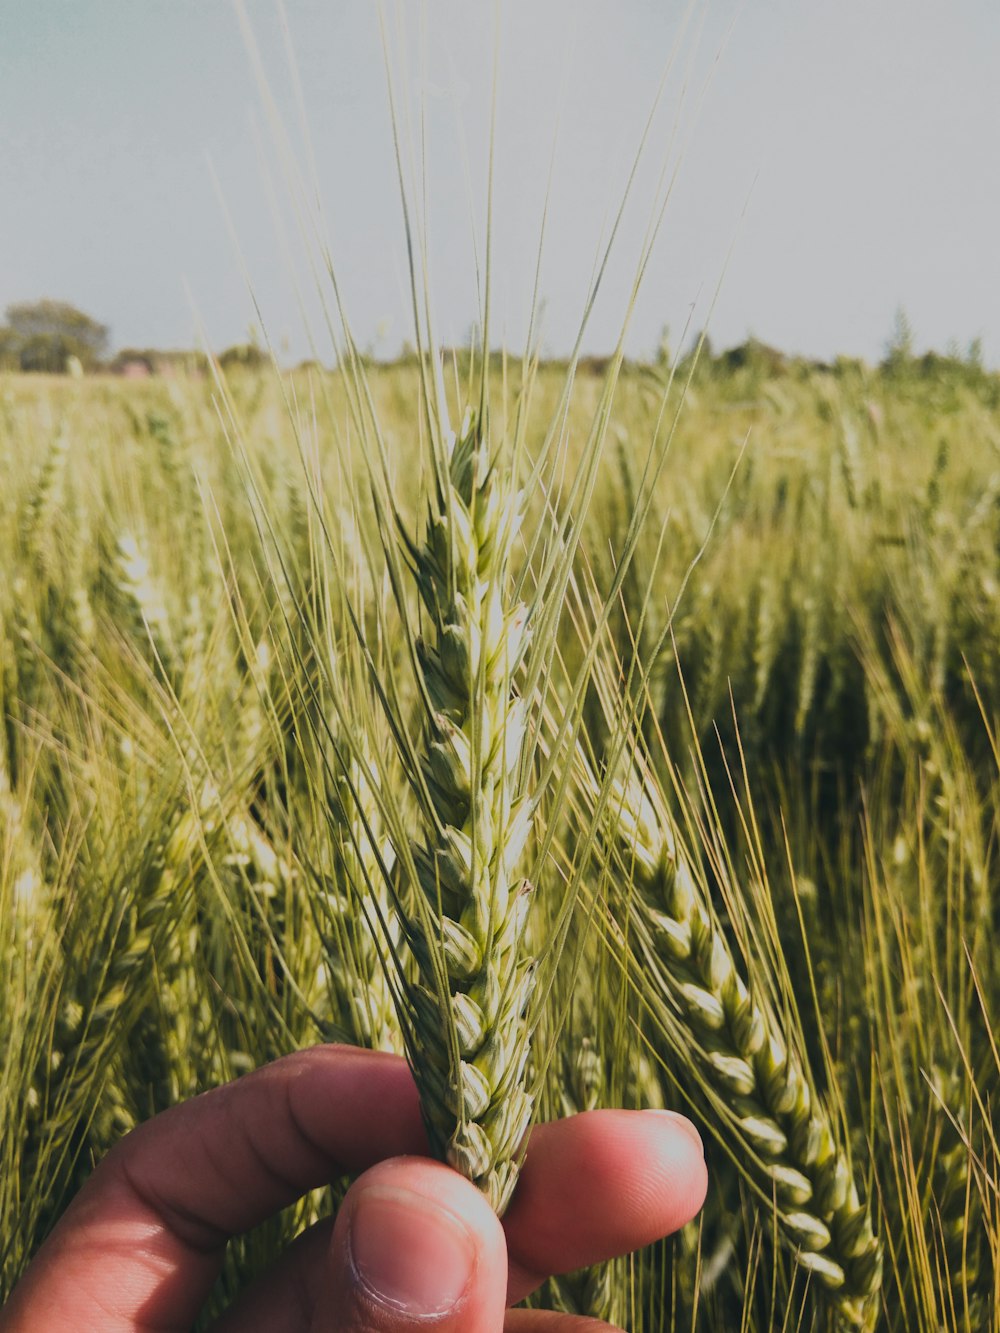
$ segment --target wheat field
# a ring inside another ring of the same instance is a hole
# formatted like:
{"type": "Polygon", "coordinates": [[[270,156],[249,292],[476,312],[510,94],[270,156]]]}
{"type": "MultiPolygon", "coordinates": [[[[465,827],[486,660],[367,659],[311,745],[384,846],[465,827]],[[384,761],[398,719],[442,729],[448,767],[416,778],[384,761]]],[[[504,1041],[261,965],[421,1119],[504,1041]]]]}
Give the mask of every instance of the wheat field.
{"type": "MultiPolygon", "coordinates": [[[[519,1144],[530,1121],[605,1105],[685,1108],[706,1136],[711,1184],[704,1214],[674,1239],[595,1271],[551,1281],[536,1300],[640,1330],[1000,1330],[998,839],[1000,832],[1000,379],[953,357],[825,366],[777,361],[752,344],[741,356],[664,364],[544,363],[462,353],[377,364],[128,381],[0,375],[0,1302],[97,1159],[139,1120],[290,1050],[327,1040],[408,1053],[434,1148],[502,1206],[516,1186],[519,1144]]],[[[305,1225],[337,1205],[333,1188],[233,1244],[208,1320],[305,1225]]]]}

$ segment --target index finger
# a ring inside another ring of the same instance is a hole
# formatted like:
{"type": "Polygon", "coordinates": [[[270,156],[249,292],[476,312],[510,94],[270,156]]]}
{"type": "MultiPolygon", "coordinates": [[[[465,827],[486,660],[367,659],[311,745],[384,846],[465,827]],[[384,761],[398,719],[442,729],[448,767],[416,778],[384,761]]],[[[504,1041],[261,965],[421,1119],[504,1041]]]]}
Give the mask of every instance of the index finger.
{"type": "Polygon", "coordinates": [[[39,1253],[0,1317],[1,1333],[23,1333],[43,1327],[50,1333],[76,1333],[93,1328],[108,1333],[189,1329],[209,1293],[220,1268],[226,1241],[345,1172],[354,1174],[387,1157],[428,1152],[415,1085],[405,1061],[390,1055],[332,1046],[297,1053],[166,1112],[134,1131],[103,1160],[39,1253]]]}

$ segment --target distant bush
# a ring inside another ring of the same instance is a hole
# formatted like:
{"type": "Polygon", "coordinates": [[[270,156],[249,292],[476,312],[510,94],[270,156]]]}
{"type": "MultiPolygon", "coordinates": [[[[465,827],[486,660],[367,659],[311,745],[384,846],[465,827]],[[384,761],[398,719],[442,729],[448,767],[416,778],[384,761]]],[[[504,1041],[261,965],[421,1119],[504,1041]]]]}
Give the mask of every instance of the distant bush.
{"type": "Polygon", "coordinates": [[[93,369],[105,352],[109,336],[109,328],[68,303],[45,299],[35,302],[14,303],[6,308],[7,325],[0,330],[0,363],[7,368],[31,372],[65,373],[74,360],[84,370],[93,369]]]}
{"type": "Polygon", "coordinates": [[[239,368],[257,370],[270,363],[270,357],[256,343],[247,343],[234,345],[224,350],[218,358],[219,364],[224,370],[239,368]]]}

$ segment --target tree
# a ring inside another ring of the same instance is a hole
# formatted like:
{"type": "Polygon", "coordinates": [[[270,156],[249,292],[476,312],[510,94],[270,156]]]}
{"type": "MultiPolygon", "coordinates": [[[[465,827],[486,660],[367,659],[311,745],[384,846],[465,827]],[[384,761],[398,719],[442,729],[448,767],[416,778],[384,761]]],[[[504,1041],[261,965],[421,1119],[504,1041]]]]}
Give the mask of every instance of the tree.
{"type": "Polygon", "coordinates": [[[240,368],[255,371],[270,363],[270,357],[253,341],[247,343],[234,345],[224,350],[218,358],[220,366],[225,370],[240,368]]]}
{"type": "Polygon", "coordinates": [[[21,341],[9,327],[0,326],[0,371],[17,371],[20,367],[21,341]]]}
{"type": "Polygon", "coordinates": [[[108,344],[109,332],[107,327],[68,303],[46,300],[11,304],[6,311],[7,327],[5,331],[7,343],[17,347],[21,370],[64,371],[71,357],[76,357],[84,368],[90,368],[103,356],[108,344]]]}
{"type": "Polygon", "coordinates": [[[904,309],[900,306],[896,310],[891,331],[885,346],[885,355],[881,364],[884,371],[890,374],[900,376],[912,370],[915,359],[915,337],[913,327],[904,309]]]}

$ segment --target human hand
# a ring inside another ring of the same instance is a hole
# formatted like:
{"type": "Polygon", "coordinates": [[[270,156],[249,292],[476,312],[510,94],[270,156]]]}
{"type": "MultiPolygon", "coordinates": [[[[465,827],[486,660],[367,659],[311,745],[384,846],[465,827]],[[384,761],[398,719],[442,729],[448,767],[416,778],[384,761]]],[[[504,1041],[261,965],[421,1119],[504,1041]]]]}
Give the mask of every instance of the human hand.
{"type": "Polygon", "coordinates": [[[449,1333],[581,1333],[606,1326],[542,1311],[505,1311],[548,1278],[638,1248],[677,1229],[695,1214],[705,1198],[706,1172],[698,1134],[685,1118],[664,1112],[595,1111],[534,1128],[515,1196],[502,1224],[473,1186],[451,1169],[428,1159],[415,1085],[403,1059],[332,1045],[294,1054],[162,1114],[130,1133],[99,1165],[37,1255],[0,1316],[0,1333],[177,1333],[191,1328],[221,1267],[226,1241],[345,1172],[358,1175],[335,1218],[324,1220],[300,1235],[273,1267],[249,1287],[215,1327],[217,1333],[400,1333],[419,1327],[449,1333]]]}

